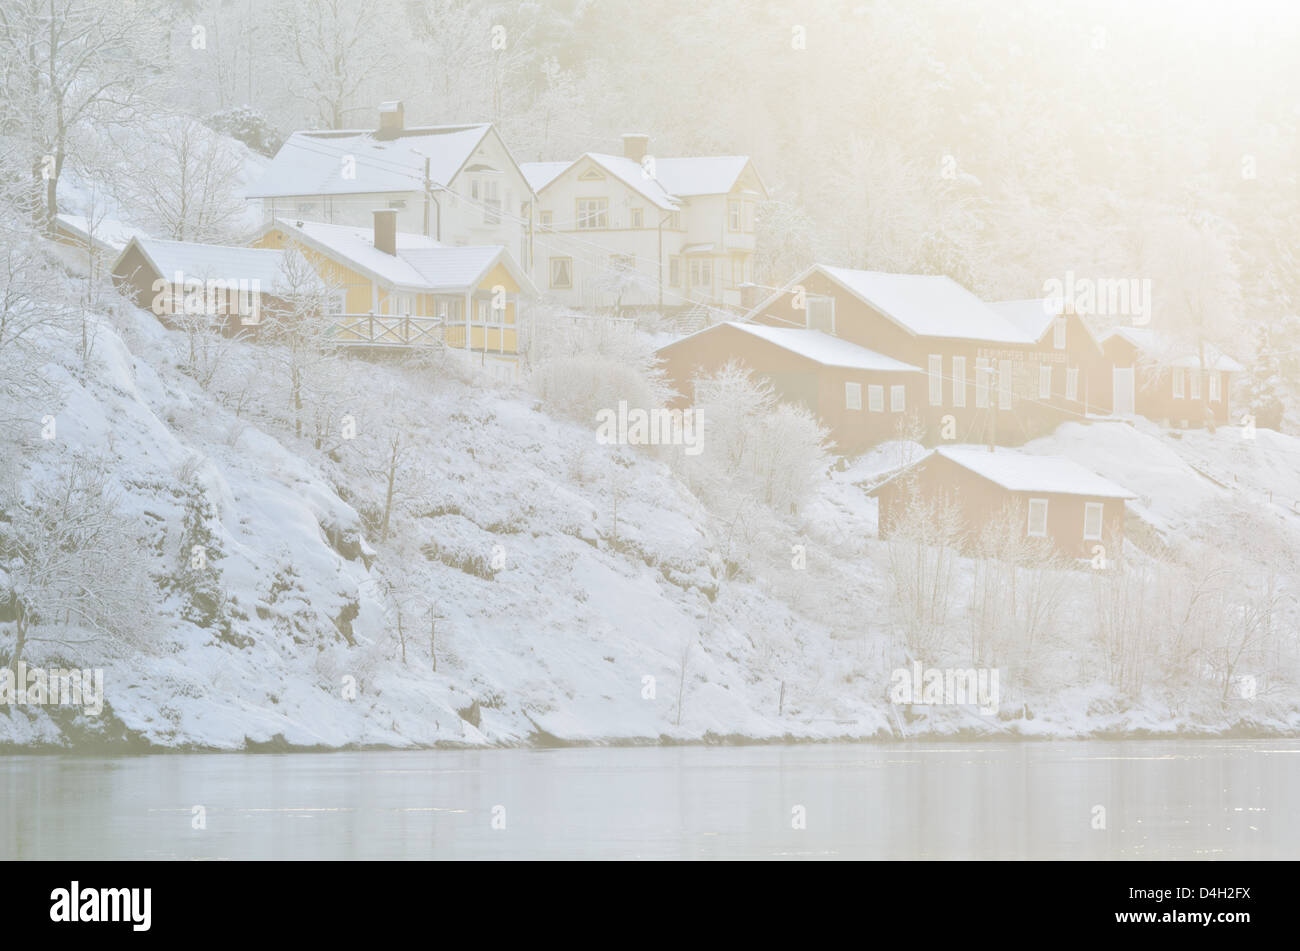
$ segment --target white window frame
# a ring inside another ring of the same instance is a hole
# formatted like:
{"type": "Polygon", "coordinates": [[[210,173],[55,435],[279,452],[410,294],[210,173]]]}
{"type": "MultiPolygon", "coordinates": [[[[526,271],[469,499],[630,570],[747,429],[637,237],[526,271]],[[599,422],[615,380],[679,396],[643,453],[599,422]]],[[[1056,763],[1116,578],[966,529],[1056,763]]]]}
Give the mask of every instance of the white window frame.
{"type": "Polygon", "coordinates": [[[835,307],[835,298],[831,296],[806,296],[805,301],[805,328],[835,335],[836,330],[835,307]],[[813,304],[827,304],[829,308],[829,330],[813,325],[813,304]]]}
{"type": "Polygon", "coordinates": [[[895,413],[901,413],[905,411],[905,386],[901,384],[892,384],[890,387],[890,412],[895,413]]]}
{"type": "Polygon", "coordinates": [[[1078,367],[1067,368],[1066,383],[1066,399],[1070,401],[1078,401],[1078,393],[1079,369],[1078,367]]]}
{"type": "Polygon", "coordinates": [[[1063,316],[1059,316],[1054,319],[1053,326],[1053,347],[1057,350],[1065,350],[1067,337],[1067,319],[1063,316]]]}
{"type": "Polygon", "coordinates": [[[931,406],[942,406],[943,390],[942,381],[943,365],[943,359],[941,354],[930,354],[928,358],[928,382],[929,402],[931,406]]]}
{"type": "Polygon", "coordinates": [[[1209,382],[1209,400],[1212,402],[1221,402],[1221,379],[1218,371],[1210,371],[1208,376],[1209,382]]]}
{"type": "Polygon", "coordinates": [[[1052,376],[1052,365],[1044,363],[1039,366],[1039,400],[1048,400],[1051,398],[1052,376]]]}
{"type": "Polygon", "coordinates": [[[858,411],[862,411],[862,393],[861,384],[857,382],[845,382],[845,404],[847,410],[858,411]]]}
{"type": "Polygon", "coordinates": [[[604,230],[608,228],[608,198],[604,197],[577,198],[577,230],[604,230]]]}
{"type": "Polygon", "coordinates": [[[987,358],[977,358],[975,364],[975,404],[977,408],[988,408],[990,401],[990,367],[987,358]]]}
{"type": "Polygon", "coordinates": [[[1028,537],[1047,537],[1048,513],[1049,500],[1044,498],[1031,498],[1029,502],[1027,531],[1028,537]],[[1036,507],[1041,513],[1041,531],[1034,531],[1036,507]]]}
{"type": "Polygon", "coordinates": [[[868,384],[868,408],[870,412],[877,413],[884,413],[884,389],[883,385],[875,384],[868,384]]]}
{"type": "Polygon", "coordinates": [[[998,393],[998,409],[1009,410],[1012,406],[1012,390],[1011,386],[1012,370],[1012,361],[999,359],[997,375],[998,393]]]}
{"type": "Polygon", "coordinates": [[[967,385],[966,374],[966,358],[962,356],[953,356],[952,361],[952,405],[957,408],[966,408],[966,389],[967,385]]]}
{"type": "Polygon", "coordinates": [[[1087,541],[1101,541],[1104,525],[1104,504],[1099,502],[1086,502],[1084,510],[1083,539],[1087,541]],[[1095,512],[1096,528],[1095,533],[1089,533],[1089,519],[1095,512]]]}
{"type": "Polygon", "coordinates": [[[1201,400],[1201,374],[1199,370],[1194,370],[1190,375],[1190,384],[1189,388],[1190,400],[1201,400]]]}
{"type": "Polygon", "coordinates": [[[1174,367],[1172,371],[1172,384],[1173,398],[1178,399],[1183,399],[1185,392],[1186,374],[1184,368],[1180,367],[1174,367]]]}

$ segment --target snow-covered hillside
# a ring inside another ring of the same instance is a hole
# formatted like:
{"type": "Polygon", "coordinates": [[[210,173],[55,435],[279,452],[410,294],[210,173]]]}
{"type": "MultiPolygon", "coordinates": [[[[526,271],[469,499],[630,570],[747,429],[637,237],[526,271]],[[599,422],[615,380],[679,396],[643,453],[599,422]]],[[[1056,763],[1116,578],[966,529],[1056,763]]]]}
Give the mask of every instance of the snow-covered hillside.
{"type": "MultiPolygon", "coordinates": [[[[87,637],[79,644],[31,641],[27,663],[106,668],[106,709],[98,719],[56,708],[12,707],[0,719],[0,743],[21,745],[122,744],[179,748],[314,747],[916,736],[992,733],[1031,736],[1300,729],[1295,679],[1274,674],[1269,693],[1249,705],[1224,705],[1213,687],[1199,692],[1154,675],[1137,691],[1119,691],[1088,656],[1092,631],[1067,619],[1028,669],[1008,653],[998,717],[980,717],[970,708],[932,708],[903,717],[887,700],[890,671],[908,660],[890,617],[887,544],[876,540],[875,505],[862,488],[922,449],[891,443],[825,477],[817,494],[758,540],[767,548],[736,569],[727,525],[690,493],[667,460],[645,451],[598,445],[592,428],[551,418],[524,389],[501,389],[450,361],[342,358],[330,372],[348,380],[331,412],[354,420],[356,436],[318,444],[309,431],[299,437],[260,379],[276,366],[273,343],[231,343],[215,384],[195,382],[185,335],[122,303],[96,324],[92,356],[82,364],[73,335],[54,341],[43,375],[57,387],[56,438],[34,441],[15,477],[30,492],[74,458],[94,457],[105,467],[117,509],[136,528],[152,580],[143,629],[128,638],[87,637]],[[199,535],[218,590],[206,620],[197,618],[175,580],[199,535]],[[396,489],[388,539],[375,532],[391,469],[396,489]]],[[[1165,435],[1152,424],[1067,425],[1027,451],[1063,453],[1140,493],[1132,512],[1165,547],[1198,541],[1246,544],[1293,569],[1299,548],[1300,441],[1262,430],[1252,442],[1233,430],[1165,435]]],[[[1278,619],[1278,656],[1295,657],[1296,611],[1293,598],[1278,619]]],[[[956,639],[926,658],[969,665],[956,639]]],[[[1089,598],[1087,573],[1072,572],[1073,596],[1089,598]]],[[[973,566],[957,562],[957,590],[972,585],[973,566]]]]}

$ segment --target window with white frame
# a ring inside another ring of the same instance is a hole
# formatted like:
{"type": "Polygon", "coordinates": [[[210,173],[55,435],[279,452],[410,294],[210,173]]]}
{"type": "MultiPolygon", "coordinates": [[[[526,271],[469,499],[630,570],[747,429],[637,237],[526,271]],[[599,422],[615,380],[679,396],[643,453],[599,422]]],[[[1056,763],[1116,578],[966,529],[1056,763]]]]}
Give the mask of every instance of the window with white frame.
{"type": "Polygon", "coordinates": [[[1201,397],[1201,375],[1199,370],[1193,370],[1190,376],[1190,398],[1198,401],[1201,397]]]}
{"type": "Polygon", "coordinates": [[[632,208],[630,211],[630,227],[636,229],[643,228],[643,209],[639,208],[632,208]]]}
{"type": "Polygon", "coordinates": [[[872,384],[868,386],[868,407],[870,412],[881,413],[884,411],[884,401],[883,386],[872,384]]]}
{"type": "Polygon", "coordinates": [[[893,384],[890,388],[890,411],[894,413],[900,413],[905,411],[905,385],[893,384]]]}
{"type": "Polygon", "coordinates": [[[577,225],[580,230],[604,229],[608,227],[608,198],[578,198],[577,203],[577,225]]]}
{"type": "Polygon", "coordinates": [[[1012,365],[1010,360],[1000,360],[998,364],[997,381],[999,409],[1011,409],[1012,399],[1012,365]]]}
{"type": "Polygon", "coordinates": [[[539,224],[542,229],[548,230],[552,227],[553,219],[553,212],[548,210],[539,211],[539,224]]]}
{"type": "Polygon", "coordinates": [[[987,358],[977,358],[975,366],[975,402],[977,408],[987,408],[989,404],[989,386],[990,368],[987,358]]]}
{"type": "Polygon", "coordinates": [[[1068,368],[1066,379],[1066,396],[1067,400],[1074,401],[1078,401],[1078,392],[1079,368],[1068,368]]]}
{"type": "Polygon", "coordinates": [[[856,382],[845,382],[845,404],[847,410],[861,411],[862,407],[862,399],[861,384],[856,382]]]}
{"type": "Polygon", "coordinates": [[[954,407],[962,408],[966,407],[966,358],[962,356],[953,356],[952,361],[952,401],[954,407]]]}
{"type": "Polygon", "coordinates": [[[481,183],[475,182],[478,187],[477,192],[473,197],[484,205],[483,212],[483,221],[487,224],[499,224],[501,204],[499,192],[499,182],[494,179],[484,179],[481,183]]]}
{"type": "Polygon", "coordinates": [[[942,354],[930,354],[928,358],[928,375],[929,401],[931,406],[941,406],[943,390],[942,383],[942,354]]]}
{"type": "Polygon", "coordinates": [[[1052,368],[1050,364],[1040,365],[1039,372],[1039,399],[1047,400],[1051,398],[1052,372],[1052,368]]]}
{"type": "Polygon", "coordinates": [[[1103,518],[1104,508],[1103,503],[1095,502],[1085,502],[1083,534],[1084,540],[1101,540],[1102,536],[1103,518]]]}
{"type": "Polygon", "coordinates": [[[1172,384],[1173,398],[1178,399],[1184,398],[1185,388],[1185,370],[1181,367],[1175,367],[1172,371],[1172,384]]]}
{"type": "Polygon", "coordinates": [[[1213,402],[1217,402],[1221,400],[1221,383],[1220,374],[1216,371],[1209,372],[1209,399],[1213,402]]]}
{"type": "Polygon", "coordinates": [[[691,286],[696,287],[712,287],[713,280],[712,275],[712,258],[708,257],[690,259],[690,268],[691,286]]]}
{"type": "Polygon", "coordinates": [[[806,325],[808,329],[818,330],[828,334],[835,334],[835,324],[834,299],[830,297],[806,297],[806,325]]]}
{"type": "Polygon", "coordinates": [[[1062,350],[1066,349],[1067,318],[1058,315],[1053,322],[1053,347],[1057,350],[1062,350]]]}
{"type": "Polygon", "coordinates": [[[731,232],[740,232],[742,228],[742,203],[738,200],[730,200],[728,203],[728,230],[731,232]]]}
{"type": "Polygon", "coordinates": [[[1047,531],[1048,499],[1034,498],[1029,500],[1028,519],[1028,536],[1033,537],[1046,537],[1047,531]]]}

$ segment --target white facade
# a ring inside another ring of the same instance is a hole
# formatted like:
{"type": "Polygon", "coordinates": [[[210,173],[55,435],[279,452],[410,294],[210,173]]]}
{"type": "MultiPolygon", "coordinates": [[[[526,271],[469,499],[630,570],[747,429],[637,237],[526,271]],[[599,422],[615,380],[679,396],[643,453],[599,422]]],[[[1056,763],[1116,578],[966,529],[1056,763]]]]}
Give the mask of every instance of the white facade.
{"type": "Polygon", "coordinates": [[[249,198],[261,201],[264,219],[268,224],[276,218],[362,226],[370,225],[375,209],[396,208],[398,231],[427,235],[445,244],[462,246],[501,245],[527,267],[528,221],[533,191],[493,126],[485,124],[453,127],[402,127],[399,108],[375,130],[295,133],[282,147],[261,182],[249,190],[249,198]]]}
{"type": "Polygon", "coordinates": [[[542,295],[574,309],[607,308],[612,306],[653,307],[673,311],[696,304],[740,307],[740,284],[752,279],[756,204],[767,197],[764,187],[747,159],[740,157],[693,159],[635,159],[634,155],[615,156],[589,152],[558,172],[556,163],[525,164],[523,168],[537,192],[534,223],[532,278],[542,295]],[[715,194],[706,190],[726,188],[715,194]]]}

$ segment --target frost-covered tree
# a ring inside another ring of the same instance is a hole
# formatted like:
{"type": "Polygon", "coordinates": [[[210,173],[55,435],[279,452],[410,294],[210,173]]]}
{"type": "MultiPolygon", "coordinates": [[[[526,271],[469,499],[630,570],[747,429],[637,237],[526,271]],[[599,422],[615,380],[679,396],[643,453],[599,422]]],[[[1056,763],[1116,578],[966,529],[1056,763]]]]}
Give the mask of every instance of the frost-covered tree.
{"type": "Polygon", "coordinates": [[[145,642],[151,629],[150,608],[152,594],[147,572],[148,564],[132,521],[119,511],[120,497],[106,465],[89,458],[71,457],[53,462],[41,478],[29,479],[26,492],[17,483],[0,486],[0,579],[5,584],[0,596],[14,618],[14,642],[8,657],[10,666],[18,664],[29,641],[47,641],[70,646],[89,643],[103,635],[138,645],[145,642]]]}
{"type": "Polygon", "coordinates": [[[163,47],[158,19],[150,5],[122,0],[5,0],[0,5],[0,128],[23,144],[30,185],[23,198],[28,214],[46,230],[51,230],[58,210],[58,185],[68,162],[76,158],[72,147],[94,140],[91,123],[128,119],[155,78],[144,56],[163,47]]]}
{"type": "Polygon", "coordinates": [[[155,236],[174,240],[229,244],[237,237],[240,220],[247,206],[239,191],[244,163],[236,147],[196,120],[183,117],[156,120],[127,130],[128,141],[121,145],[120,173],[114,183],[122,195],[139,214],[139,223],[155,236]],[[155,146],[144,150],[132,144],[144,134],[155,146]]]}

